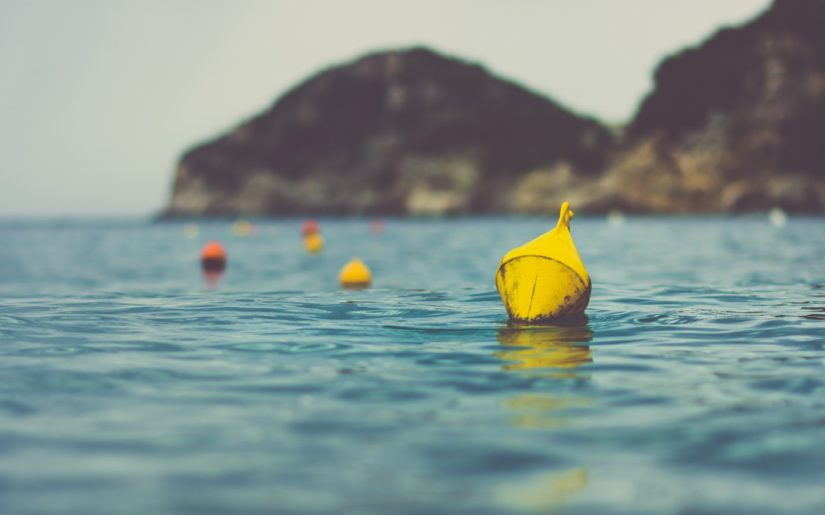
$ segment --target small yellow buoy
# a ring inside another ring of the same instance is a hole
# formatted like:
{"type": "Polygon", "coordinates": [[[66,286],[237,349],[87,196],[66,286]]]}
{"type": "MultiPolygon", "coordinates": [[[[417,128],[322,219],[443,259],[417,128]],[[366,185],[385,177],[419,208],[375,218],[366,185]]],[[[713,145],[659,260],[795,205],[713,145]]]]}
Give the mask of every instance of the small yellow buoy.
{"type": "Polygon", "coordinates": [[[496,286],[510,318],[517,321],[538,321],[583,313],[588,304],[591,291],[591,281],[578,253],[569,230],[569,225],[574,213],[565,201],[561,207],[559,219],[555,228],[533,240],[508,252],[501,260],[496,275],[496,286]]]}
{"type": "Polygon", "coordinates": [[[365,288],[369,286],[371,282],[371,273],[368,267],[360,259],[356,258],[348,262],[341,270],[339,274],[339,283],[345,288],[365,288]]]}
{"type": "Polygon", "coordinates": [[[183,232],[184,231],[184,236],[190,239],[194,239],[199,234],[199,228],[197,224],[193,223],[189,223],[184,226],[183,232]]]}
{"type": "Polygon", "coordinates": [[[240,219],[235,222],[232,227],[232,231],[235,236],[242,237],[253,235],[257,230],[256,226],[250,222],[244,219],[240,219]]]}
{"type": "Polygon", "coordinates": [[[304,239],[304,244],[305,248],[308,252],[312,254],[320,252],[324,246],[324,240],[320,233],[316,232],[307,235],[304,239]]]}

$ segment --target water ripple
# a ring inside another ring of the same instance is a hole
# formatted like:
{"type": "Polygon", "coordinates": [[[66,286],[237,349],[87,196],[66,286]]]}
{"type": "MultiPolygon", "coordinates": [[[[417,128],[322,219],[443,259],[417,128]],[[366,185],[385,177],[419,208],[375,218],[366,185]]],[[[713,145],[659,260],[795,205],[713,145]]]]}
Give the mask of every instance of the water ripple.
{"type": "Polygon", "coordinates": [[[360,220],[323,222],[328,245],[323,255],[307,257],[300,248],[299,221],[262,222],[259,236],[233,239],[225,223],[202,223],[203,236],[225,240],[233,262],[215,290],[205,286],[195,261],[201,241],[186,240],[178,224],[20,228],[0,224],[7,262],[21,265],[0,270],[0,512],[17,513],[455,513],[569,512],[574,513],[820,513],[825,414],[825,238],[821,220],[793,220],[781,231],[752,220],[633,220],[618,228],[587,218],[575,221],[574,235],[595,283],[587,318],[567,325],[509,326],[491,277],[503,252],[546,229],[547,220],[392,221],[382,237],[373,237],[360,220]],[[358,254],[375,270],[375,288],[354,292],[338,290],[336,275],[342,263],[358,254]]]}

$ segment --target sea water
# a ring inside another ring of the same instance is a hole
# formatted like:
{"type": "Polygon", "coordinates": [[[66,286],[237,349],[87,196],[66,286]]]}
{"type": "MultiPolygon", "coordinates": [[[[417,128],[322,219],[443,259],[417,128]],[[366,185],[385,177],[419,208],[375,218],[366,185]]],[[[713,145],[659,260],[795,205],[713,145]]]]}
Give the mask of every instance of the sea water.
{"type": "Polygon", "coordinates": [[[551,219],[387,220],[383,234],[372,234],[367,220],[321,220],[326,247],[320,255],[306,255],[300,240],[300,220],[258,221],[255,235],[235,237],[228,222],[200,222],[198,233],[182,224],[113,220],[61,222],[0,222],[0,514],[212,514],[351,513],[355,514],[640,513],[825,513],[825,220],[792,218],[779,228],[764,218],[626,218],[622,223],[575,218],[572,232],[594,283],[587,320],[563,325],[521,328],[509,326],[493,282],[498,260],[506,251],[551,228],[551,219]],[[221,239],[228,251],[229,267],[216,285],[203,280],[198,263],[199,248],[211,238],[221,239]],[[340,266],[357,255],[374,271],[372,289],[343,292],[336,283],[340,266]]]}

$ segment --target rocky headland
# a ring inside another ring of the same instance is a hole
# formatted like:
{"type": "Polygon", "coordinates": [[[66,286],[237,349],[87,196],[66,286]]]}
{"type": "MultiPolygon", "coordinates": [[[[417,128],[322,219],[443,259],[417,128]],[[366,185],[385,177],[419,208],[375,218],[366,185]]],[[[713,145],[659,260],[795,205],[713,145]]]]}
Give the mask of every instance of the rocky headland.
{"type": "Polygon", "coordinates": [[[537,175],[595,177],[605,168],[614,139],[599,122],[572,114],[546,98],[490,74],[482,67],[444,56],[420,47],[407,50],[378,53],[319,73],[283,96],[271,108],[217,139],[189,150],[181,158],[167,215],[194,215],[379,214],[450,214],[503,212],[517,209],[514,186],[537,175]]]}
{"type": "Polygon", "coordinates": [[[646,97],[626,129],[604,177],[581,191],[581,202],[592,212],[611,208],[647,212],[733,212],[763,210],[777,207],[796,212],[822,212],[825,208],[825,29],[825,0],[776,0],[768,10],[743,27],[722,29],[696,48],[690,48],[664,60],[656,70],[654,90],[646,97]]]}
{"type": "Polygon", "coordinates": [[[825,29],[825,0],[776,0],[769,9],[743,27],[723,29],[698,46],[664,59],[656,71],[654,89],[642,102],[634,118],[616,135],[592,118],[573,113],[552,100],[492,74],[480,66],[421,48],[376,53],[320,72],[281,97],[270,108],[214,140],[185,151],[177,167],[173,192],[164,217],[194,216],[367,214],[422,215],[553,212],[565,197],[581,212],[599,213],[615,209],[632,212],[725,212],[763,210],[776,206],[795,212],[825,211],[825,29]]]}

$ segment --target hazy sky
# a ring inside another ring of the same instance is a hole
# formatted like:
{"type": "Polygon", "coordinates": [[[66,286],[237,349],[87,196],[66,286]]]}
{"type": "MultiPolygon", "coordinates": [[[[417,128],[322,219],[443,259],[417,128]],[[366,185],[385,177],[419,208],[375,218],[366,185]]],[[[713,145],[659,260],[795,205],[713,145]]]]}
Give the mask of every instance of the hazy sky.
{"type": "Polygon", "coordinates": [[[616,124],[627,120],[650,87],[652,71],[663,56],[704,39],[721,25],[744,22],[765,8],[770,0],[637,0],[409,1],[373,0],[346,1],[166,0],[0,0],[0,216],[24,216],[152,214],[161,208],[168,198],[175,162],[183,150],[206,137],[218,134],[266,107],[291,86],[327,65],[349,60],[372,50],[421,44],[483,64],[496,75],[515,80],[574,109],[616,124]]]}

